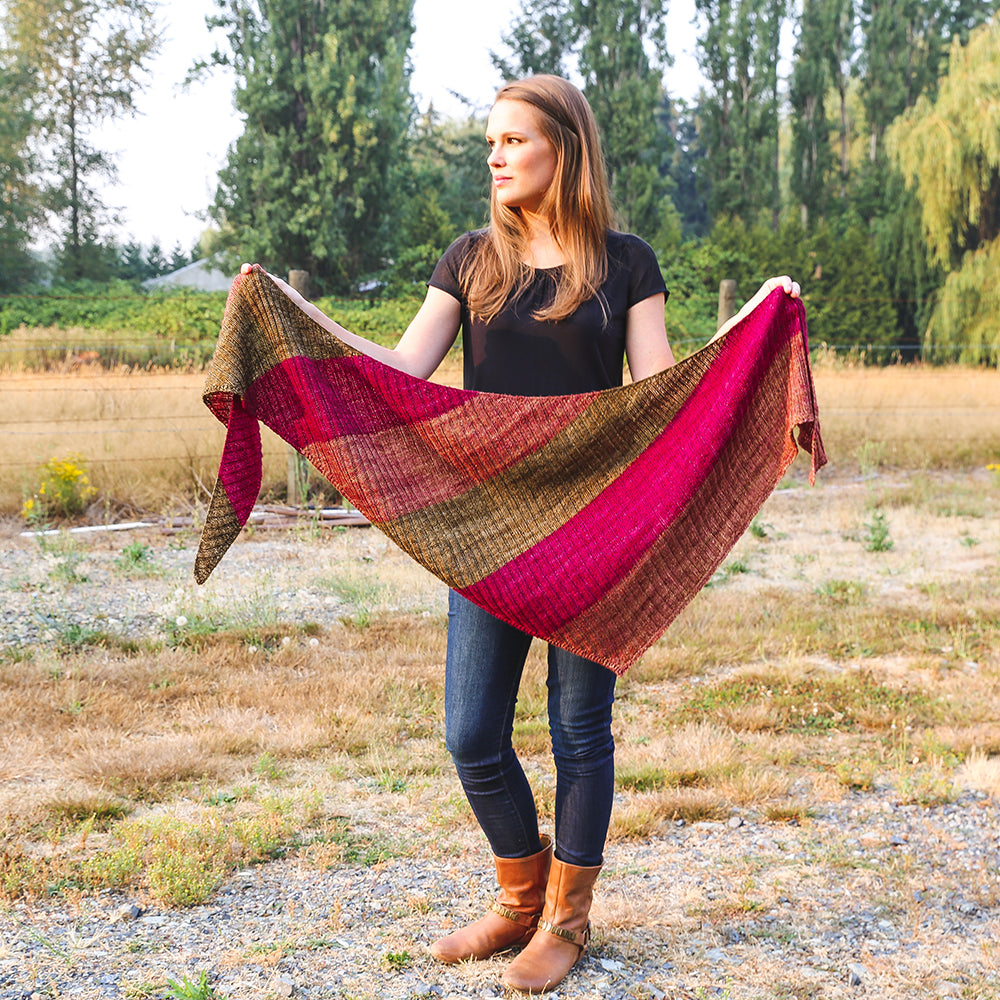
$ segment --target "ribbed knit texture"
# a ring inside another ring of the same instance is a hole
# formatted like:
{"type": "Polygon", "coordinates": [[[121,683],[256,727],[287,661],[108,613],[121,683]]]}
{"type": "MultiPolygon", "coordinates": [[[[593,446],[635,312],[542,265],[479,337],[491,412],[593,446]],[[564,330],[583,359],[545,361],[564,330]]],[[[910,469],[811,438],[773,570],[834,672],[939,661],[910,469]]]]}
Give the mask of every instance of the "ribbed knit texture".
{"type": "Polygon", "coordinates": [[[666,371],[629,386],[569,396],[521,397],[448,388],[398,372],[354,350],[311,321],[261,270],[238,276],[232,287],[203,399],[228,429],[220,470],[195,565],[196,580],[203,583],[246,523],[261,487],[260,420],[305,456],[364,515],[431,572],[469,599],[518,628],[624,673],[657,638],[712,575],[761,507],[801,447],[811,455],[810,482],[826,460],[820,436],[803,304],[778,290],[722,337],[666,371]]]}

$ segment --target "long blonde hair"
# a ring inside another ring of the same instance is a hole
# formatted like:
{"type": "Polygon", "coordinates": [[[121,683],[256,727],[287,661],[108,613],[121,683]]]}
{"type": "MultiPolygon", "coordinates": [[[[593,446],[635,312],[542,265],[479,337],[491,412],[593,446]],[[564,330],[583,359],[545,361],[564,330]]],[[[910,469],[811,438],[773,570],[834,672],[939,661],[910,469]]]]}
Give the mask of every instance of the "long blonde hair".
{"type": "MultiPolygon", "coordinates": [[[[536,319],[558,321],[571,315],[583,301],[596,296],[607,274],[606,238],[614,217],[596,120],[584,95],[570,82],[554,75],[537,75],[503,85],[494,100],[520,100],[536,109],[541,132],[554,148],[557,158],[554,178],[542,201],[539,212],[548,218],[553,238],[565,256],[553,301],[534,314],[536,319]]],[[[460,276],[472,312],[487,321],[495,317],[510,298],[525,288],[532,278],[533,268],[523,262],[529,258],[528,230],[519,209],[502,206],[494,188],[491,192],[490,221],[487,238],[480,240],[464,265],[460,276]]]]}

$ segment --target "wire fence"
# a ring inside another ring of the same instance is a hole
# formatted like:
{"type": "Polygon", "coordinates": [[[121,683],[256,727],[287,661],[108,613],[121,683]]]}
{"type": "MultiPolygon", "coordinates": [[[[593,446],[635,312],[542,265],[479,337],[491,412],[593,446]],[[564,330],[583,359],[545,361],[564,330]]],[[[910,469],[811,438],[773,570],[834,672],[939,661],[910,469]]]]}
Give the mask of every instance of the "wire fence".
{"type": "MultiPolygon", "coordinates": [[[[201,375],[196,373],[117,374],[90,370],[66,375],[55,373],[0,374],[0,470],[28,470],[38,467],[60,449],[79,455],[84,461],[104,465],[162,465],[168,461],[210,465],[218,461],[224,428],[201,402],[201,375]]],[[[826,368],[816,370],[821,416],[825,424],[900,424],[934,429],[945,440],[961,427],[1000,428],[1000,372],[953,367],[949,368],[846,369],[826,368]],[[837,386],[845,377],[851,381],[849,392],[837,386]]],[[[264,459],[281,457],[284,446],[274,435],[265,438],[264,459]]]]}

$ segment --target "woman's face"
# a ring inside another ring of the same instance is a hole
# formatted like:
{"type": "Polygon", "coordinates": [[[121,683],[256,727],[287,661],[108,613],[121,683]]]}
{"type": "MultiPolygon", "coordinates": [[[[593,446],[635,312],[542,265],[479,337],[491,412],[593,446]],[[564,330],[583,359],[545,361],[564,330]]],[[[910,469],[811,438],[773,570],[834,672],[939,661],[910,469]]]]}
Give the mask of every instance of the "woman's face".
{"type": "Polygon", "coordinates": [[[487,124],[486,139],[491,150],[488,159],[497,200],[507,208],[519,208],[528,212],[536,212],[553,180],[557,164],[557,153],[551,142],[542,134],[539,124],[540,113],[526,102],[502,98],[492,107],[487,124]]]}

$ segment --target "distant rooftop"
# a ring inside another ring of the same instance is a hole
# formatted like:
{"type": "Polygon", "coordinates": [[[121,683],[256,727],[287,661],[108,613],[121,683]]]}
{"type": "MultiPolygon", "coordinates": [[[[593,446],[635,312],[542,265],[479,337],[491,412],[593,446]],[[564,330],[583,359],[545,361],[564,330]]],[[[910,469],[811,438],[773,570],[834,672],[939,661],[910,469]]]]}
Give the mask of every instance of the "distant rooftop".
{"type": "Polygon", "coordinates": [[[161,288],[184,287],[205,291],[229,291],[233,276],[221,270],[211,258],[204,258],[184,266],[173,272],[143,281],[143,287],[148,289],[161,288]]]}

